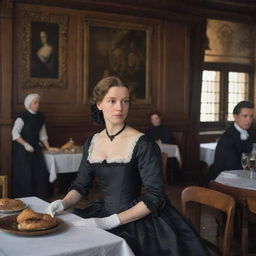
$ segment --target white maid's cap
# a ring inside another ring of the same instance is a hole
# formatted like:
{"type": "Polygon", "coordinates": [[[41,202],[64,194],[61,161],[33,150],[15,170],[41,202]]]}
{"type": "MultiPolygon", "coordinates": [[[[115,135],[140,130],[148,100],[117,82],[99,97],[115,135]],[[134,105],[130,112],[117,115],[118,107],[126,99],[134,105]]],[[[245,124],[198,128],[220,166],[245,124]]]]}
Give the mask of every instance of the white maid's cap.
{"type": "Polygon", "coordinates": [[[32,94],[27,95],[24,101],[24,105],[27,110],[29,110],[30,105],[32,101],[36,98],[40,98],[40,95],[36,93],[32,93],[32,94]]]}

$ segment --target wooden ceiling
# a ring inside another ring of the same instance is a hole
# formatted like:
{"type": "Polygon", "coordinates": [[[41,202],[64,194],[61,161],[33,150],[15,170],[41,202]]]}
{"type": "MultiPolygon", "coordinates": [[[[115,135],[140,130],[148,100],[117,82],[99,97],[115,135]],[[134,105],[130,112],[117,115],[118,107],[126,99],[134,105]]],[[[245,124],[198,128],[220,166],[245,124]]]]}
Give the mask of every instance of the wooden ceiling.
{"type": "Polygon", "coordinates": [[[183,0],[188,4],[195,6],[207,10],[217,11],[224,12],[222,11],[229,12],[236,14],[242,14],[251,16],[253,19],[256,15],[256,1],[254,0],[204,0],[183,0]]]}
{"type": "Polygon", "coordinates": [[[37,4],[79,9],[81,8],[91,10],[109,12],[132,13],[137,15],[136,11],[141,10],[145,12],[154,10],[156,14],[162,11],[171,12],[175,12],[193,15],[197,15],[210,17],[213,16],[219,18],[227,17],[228,20],[230,16],[232,19],[236,17],[241,20],[245,17],[245,22],[250,21],[256,22],[256,0],[183,0],[68,0],[13,0],[14,3],[22,3],[37,4]]]}

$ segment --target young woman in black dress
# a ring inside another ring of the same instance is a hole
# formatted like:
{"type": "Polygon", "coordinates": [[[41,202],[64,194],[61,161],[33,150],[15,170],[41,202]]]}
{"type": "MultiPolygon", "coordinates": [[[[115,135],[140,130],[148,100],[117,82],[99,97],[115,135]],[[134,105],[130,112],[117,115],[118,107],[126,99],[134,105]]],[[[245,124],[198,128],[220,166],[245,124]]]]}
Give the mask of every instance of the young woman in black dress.
{"type": "Polygon", "coordinates": [[[45,211],[52,216],[61,211],[74,205],[83,197],[88,195],[93,180],[95,177],[100,185],[103,196],[89,204],[85,209],[74,212],[85,219],[74,222],[75,226],[94,227],[104,229],[125,239],[136,256],[144,255],[148,256],[165,255],[204,256],[209,254],[200,237],[183,217],[170,203],[164,193],[161,158],[161,153],[157,144],[142,133],[127,125],[125,121],[127,117],[129,108],[129,89],[116,77],[107,77],[100,81],[94,89],[93,94],[94,107],[92,109],[95,120],[106,122],[104,130],[89,137],[85,143],[83,157],[79,168],[77,177],[72,184],[68,193],[62,200],[57,200],[51,203],[45,211]]]}

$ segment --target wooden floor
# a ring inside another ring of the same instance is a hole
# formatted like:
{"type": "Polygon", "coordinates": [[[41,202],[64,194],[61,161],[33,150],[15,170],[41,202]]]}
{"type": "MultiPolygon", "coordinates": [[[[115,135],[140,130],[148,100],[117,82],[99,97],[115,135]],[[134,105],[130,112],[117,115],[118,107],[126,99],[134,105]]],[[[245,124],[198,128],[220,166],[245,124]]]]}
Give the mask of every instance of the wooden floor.
{"type": "MultiPolygon", "coordinates": [[[[181,193],[184,188],[191,185],[199,185],[197,179],[185,179],[181,177],[177,177],[174,184],[165,185],[166,194],[173,205],[181,212],[181,193]]],[[[201,235],[214,242],[217,240],[217,223],[213,216],[212,218],[212,213],[206,209],[203,212],[203,216],[201,226],[201,235]]],[[[93,200],[99,196],[99,192],[96,185],[91,192],[88,200],[82,200],[76,207],[80,208],[84,208],[91,200],[93,200]]],[[[239,241],[233,239],[231,243],[230,256],[240,256],[242,255],[239,241]]],[[[62,198],[64,194],[60,194],[56,197],[49,198],[49,201],[53,201],[57,198],[62,198]]]]}

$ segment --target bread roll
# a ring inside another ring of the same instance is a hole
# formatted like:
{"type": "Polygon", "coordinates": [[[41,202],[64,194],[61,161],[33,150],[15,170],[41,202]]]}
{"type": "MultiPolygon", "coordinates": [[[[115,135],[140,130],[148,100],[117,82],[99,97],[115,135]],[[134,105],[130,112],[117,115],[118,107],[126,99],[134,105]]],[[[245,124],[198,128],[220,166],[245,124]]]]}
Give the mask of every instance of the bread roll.
{"type": "Polygon", "coordinates": [[[48,229],[57,226],[58,222],[57,219],[53,218],[49,215],[35,212],[33,210],[29,209],[24,209],[17,217],[18,229],[21,231],[34,231],[48,229]]]}
{"type": "Polygon", "coordinates": [[[50,219],[46,219],[48,220],[43,219],[37,220],[25,220],[18,224],[18,229],[22,231],[34,231],[48,229],[57,226],[58,223],[56,219],[52,218],[50,219]]]}
{"type": "Polygon", "coordinates": [[[20,223],[26,220],[36,220],[40,219],[39,220],[43,218],[43,214],[34,212],[33,210],[29,209],[24,209],[17,217],[17,222],[20,223]]]}

